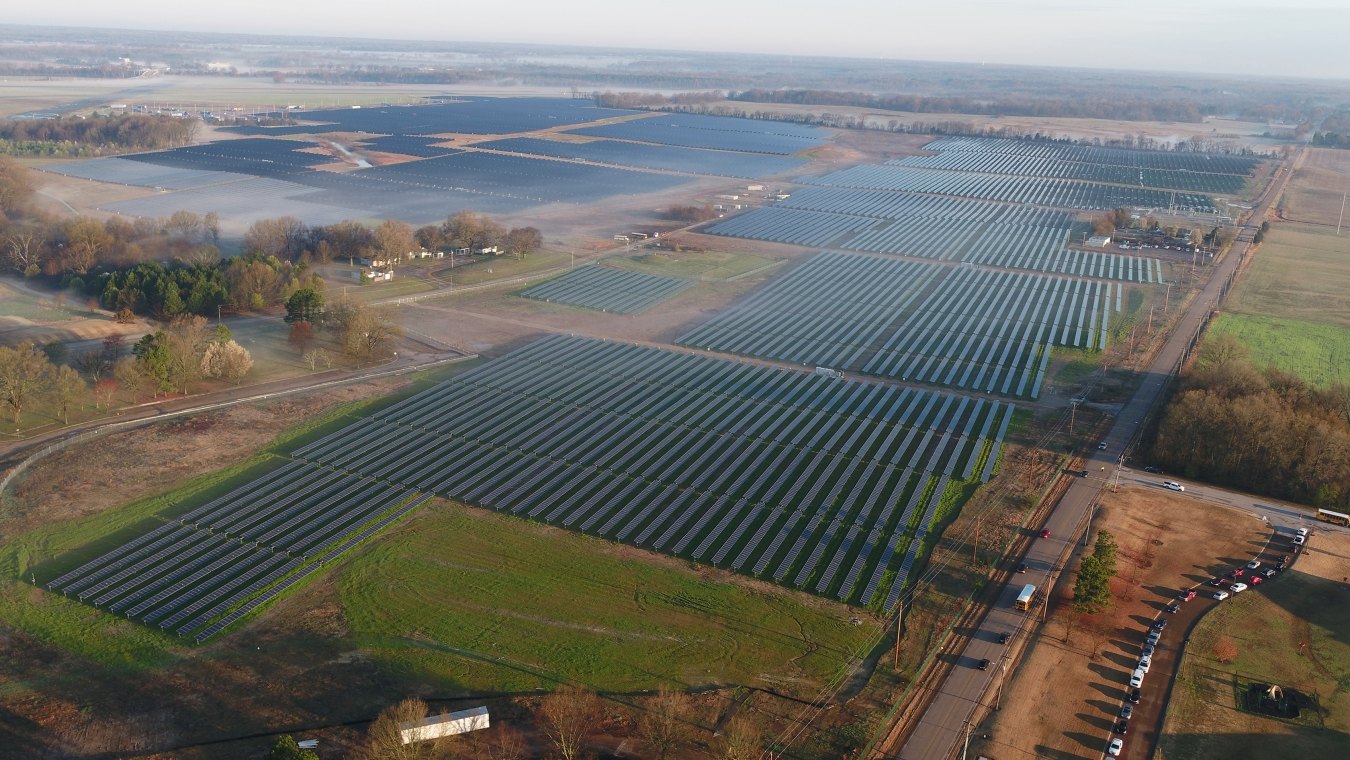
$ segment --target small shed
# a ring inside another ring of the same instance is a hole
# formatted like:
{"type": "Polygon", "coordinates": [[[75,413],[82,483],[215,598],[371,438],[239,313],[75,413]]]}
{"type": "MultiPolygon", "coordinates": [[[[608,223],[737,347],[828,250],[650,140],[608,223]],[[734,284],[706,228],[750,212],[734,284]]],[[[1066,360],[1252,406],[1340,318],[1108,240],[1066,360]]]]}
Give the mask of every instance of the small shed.
{"type": "Polygon", "coordinates": [[[486,705],[466,710],[428,717],[418,721],[400,722],[399,727],[403,745],[490,728],[489,713],[486,705]]]}

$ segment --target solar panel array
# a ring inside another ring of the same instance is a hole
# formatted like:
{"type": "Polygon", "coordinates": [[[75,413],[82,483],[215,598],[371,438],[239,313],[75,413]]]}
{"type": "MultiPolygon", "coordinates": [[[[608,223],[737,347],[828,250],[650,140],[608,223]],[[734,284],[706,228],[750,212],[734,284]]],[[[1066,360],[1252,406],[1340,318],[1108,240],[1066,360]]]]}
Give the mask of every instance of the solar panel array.
{"type": "Polygon", "coordinates": [[[909,193],[828,187],[807,187],[771,207],[749,211],[705,228],[706,233],[811,246],[896,254],[1019,269],[1142,282],[1162,282],[1162,261],[1104,252],[1069,249],[1065,246],[1075,225],[1070,212],[909,193]]]}
{"type": "Polygon", "coordinates": [[[1121,310],[1122,287],[1111,283],[969,267],[951,267],[916,261],[829,251],[817,255],[727,311],[681,336],[677,342],[688,346],[1016,396],[1038,397],[1053,345],[1095,349],[1106,347],[1111,312],[1121,310]]]}
{"type": "Polygon", "coordinates": [[[330,560],[407,510],[410,492],[398,484],[296,460],[142,535],[50,581],[46,587],[92,605],[200,642],[249,611],[262,605],[322,563],[330,560]]]}
{"type": "Polygon", "coordinates": [[[1246,178],[1240,175],[1087,163],[1013,154],[978,151],[972,152],[948,150],[932,156],[913,156],[887,161],[888,165],[995,174],[1064,178],[1145,187],[1212,193],[1238,193],[1243,189],[1246,178]]]}
{"type": "Polygon", "coordinates": [[[1094,164],[1155,169],[1166,171],[1182,171],[1230,174],[1245,176],[1251,174],[1263,159],[1255,156],[1098,147],[1051,141],[977,137],[943,137],[924,145],[924,150],[998,153],[1094,164]]]}
{"type": "Polygon", "coordinates": [[[590,161],[641,168],[723,176],[753,178],[789,171],[801,167],[805,161],[779,156],[723,150],[713,150],[610,140],[598,140],[582,143],[532,138],[513,138],[474,144],[475,148],[590,161]]]}
{"type": "Polygon", "coordinates": [[[1210,197],[1194,193],[1173,193],[1165,190],[1094,183],[1079,180],[954,172],[887,165],[859,165],[817,177],[803,177],[800,181],[809,184],[883,190],[897,190],[1076,209],[1103,211],[1121,207],[1166,208],[1170,207],[1208,213],[1215,212],[1210,197]]]}
{"type": "Polygon", "coordinates": [[[638,313],[690,287],[694,283],[683,279],[640,273],[609,267],[591,265],[573,269],[558,277],[524,291],[520,294],[527,298],[625,314],[638,313]]]}
{"type": "Polygon", "coordinates": [[[1013,407],[1005,403],[872,383],[846,381],[693,354],[554,335],[463,374],[294,452],[317,466],[398,482],[405,487],[704,562],[856,603],[880,599],[892,606],[907,577],[894,573],[920,549],[914,535],[930,529],[945,488],[940,484],[989,478],[1013,407]]]}
{"type": "Polygon", "coordinates": [[[676,113],[662,113],[645,118],[568,130],[572,133],[624,140],[689,147],[783,155],[790,155],[816,146],[828,139],[829,133],[821,128],[775,121],[676,113]]]}

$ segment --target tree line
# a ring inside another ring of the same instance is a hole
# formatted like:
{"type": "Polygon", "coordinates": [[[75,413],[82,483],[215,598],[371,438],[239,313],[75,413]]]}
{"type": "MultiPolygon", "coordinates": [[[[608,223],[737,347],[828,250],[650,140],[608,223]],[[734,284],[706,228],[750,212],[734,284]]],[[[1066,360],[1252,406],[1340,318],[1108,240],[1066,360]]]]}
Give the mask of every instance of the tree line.
{"type": "Polygon", "coordinates": [[[1350,384],[1340,383],[1325,387],[1313,386],[1295,375],[1270,367],[1262,369],[1253,365],[1249,351],[1232,335],[1218,335],[1204,342],[1195,367],[1184,376],[1164,412],[1150,452],[1153,462],[1172,472],[1268,496],[1343,511],[1350,506],[1350,384]]]}
{"type": "MultiPolygon", "coordinates": [[[[677,757],[701,757],[710,760],[760,760],[768,738],[752,707],[744,706],[714,734],[709,728],[717,723],[720,709],[709,714],[688,694],[664,685],[632,708],[616,700],[608,700],[588,689],[564,684],[551,694],[538,700],[521,700],[494,710],[490,729],[404,744],[400,727],[422,721],[432,714],[426,702],[416,698],[408,698],[382,711],[370,725],[352,756],[361,760],[429,760],[445,758],[468,760],[520,760],[543,756],[569,760],[594,757],[602,753],[601,737],[622,737],[631,754],[652,760],[666,760],[677,757]]],[[[290,735],[277,739],[266,760],[313,760],[318,755],[302,750],[290,735]]]]}
{"type": "Polygon", "coordinates": [[[0,153],[9,155],[74,157],[97,156],[136,150],[152,150],[176,147],[192,143],[200,123],[195,120],[143,114],[117,114],[100,116],[0,121],[0,153]]]}

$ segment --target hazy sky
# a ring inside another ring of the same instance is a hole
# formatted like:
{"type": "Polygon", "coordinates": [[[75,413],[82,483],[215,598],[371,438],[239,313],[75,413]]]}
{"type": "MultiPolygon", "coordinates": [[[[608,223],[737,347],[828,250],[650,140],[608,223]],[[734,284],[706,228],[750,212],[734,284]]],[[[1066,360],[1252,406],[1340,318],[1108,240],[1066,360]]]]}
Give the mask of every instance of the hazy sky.
{"type": "Polygon", "coordinates": [[[1226,73],[1350,79],[1350,0],[1027,0],[490,0],[475,2],[408,0],[355,3],[309,0],[219,0],[215,2],[170,3],[165,0],[64,0],[60,2],[15,2],[4,19],[12,23],[469,41],[591,45],[661,49],[705,50],[1226,73]]]}

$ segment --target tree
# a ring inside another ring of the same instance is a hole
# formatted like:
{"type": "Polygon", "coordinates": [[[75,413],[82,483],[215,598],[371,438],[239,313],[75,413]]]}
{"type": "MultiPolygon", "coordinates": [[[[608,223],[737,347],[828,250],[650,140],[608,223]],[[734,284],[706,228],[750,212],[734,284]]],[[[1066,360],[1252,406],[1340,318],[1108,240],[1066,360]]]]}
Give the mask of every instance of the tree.
{"type": "Polygon", "coordinates": [[[578,687],[563,685],[541,703],[538,714],[541,728],[563,760],[575,760],[581,756],[602,715],[601,699],[595,693],[578,687]]]}
{"type": "Polygon", "coordinates": [[[74,404],[78,403],[87,391],[88,386],[85,381],[75,369],[64,365],[55,368],[51,386],[51,394],[64,424],[69,424],[69,410],[74,404]]]}
{"type": "Polygon", "coordinates": [[[208,378],[219,378],[229,380],[237,385],[251,369],[253,364],[250,353],[235,341],[229,340],[225,342],[212,341],[204,351],[201,361],[201,376],[208,378]]]}
{"type": "Polygon", "coordinates": [[[503,249],[505,253],[514,255],[521,259],[540,248],[543,243],[542,233],[535,227],[512,228],[503,238],[503,249]]]}
{"type": "Polygon", "coordinates": [[[315,370],[319,364],[324,364],[327,368],[331,368],[332,362],[329,352],[320,347],[306,349],[302,355],[302,360],[308,365],[311,370],[315,370]]]}
{"type": "Polygon", "coordinates": [[[413,228],[405,222],[390,219],[383,222],[374,230],[374,249],[378,258],[386,262],[386,266],[392,266],[403,261],[412,250],[415,244],[413,228]]]}
{"type": "Polygon", "coordinates": [[[1093,555],[1089,555],[1081,560],[1079,572],[1075,584],[1073,602],[1074,609],[1083,614],[1093,614],[1103,611],[1111,606],[1112,602],[1109,585],[1109,577],[1099,558],[1093,555]]]}
{"type": "Polygon", "coordinates": [[[0,156],[0,216],[20,217],[24,215],[36,190],[31,170],[8,157],[0,156]]]}
{"type": "Polygon", "coordinates": [[[295,739],[289,735],[284,735],[275,743],[267,755],[265,760],[319,760],[319,756],[311,750],[301,749],[295,739]]]}
{"type": "Polygon", "coordinates": [[[1095,541],[1093,554],[1099,561],[1103,569],[1109,577],[1114,577],[1117,571],[1116,564],[1118,547],[1110,531],[1100,530],[1095,541]]]}
{"type": "Polygon", "coordinates": [[[757,760],[761,755],[762,734],[750,717],[743,715],[737,715],[729,721],[718,738],[716,749],[716,757],[720,760],[757,760]]]}
{"type": "Polygon", "coordinates": [[[295,291],[285,302],[286,314],[284,321],[288,324],[303,322],[312,325],[322,323],[324,316],[324,299],[322,294],[313,288],[302,288],[295,291]]]}
{"type": "Polygon", "coordinates": [[[1215,643],[1213,651],[1215,656],[1220,662],[1229,663],[1236,659],[1239,653],[1236,643],[1229,635],[1221,635],[1215,643]]]}
{"type": "Polygon", "coordinates": [[[201,358],[205,353],[208,342],[208,322],[204,317],[193,315],[183,315],[174,319],[165,333],[165,346],[169,353],[169,365],[168,378],[173,387],[179,387],[182,393],[187,394],[190,383],[202,377],[202,365],[201,358]]]}
{"type": "Polygon", "coordinates": [[[418,760],[429,757],[446,743],[442,739],[403,744],[400,724],[424,720],[429,712],[428,706],[420,699],[408,698],[383,710],[369,726],[360,756],[369,760],[418,760]]]}
{"type": "Polygon", "coordinates": [[[245,234],[244,245],[247,251],[286,260],[297,259],[304,247],[308,230],[299,219],[289,216],[276,218],[259,220],[253,224],[245,234]]]}
{"type": "Polygon", "coordinates": [[[0,346],[0,402],[9,407],[15,426],[20,424],[23,411],[31,402],[49,383],[54,371],[49,359],[30,342],[26,341],[13,348],[0,346]]]}
{"type": "Polygon", "coordinates": [[[337,329],[343,353],[358,362],[382,358],[391,350],[393,340],[403,333],[388,311],[375,309],[364,303],[345,299],[335,302],[326,314],[327,322],[337,329]]]}
{"type": "Polygon", "coordinates": [[[124,357],[115,364],[112,371],[114,380],[128,395],[130,402],[134,404],[139,400],[139,396],[150,386],[152,378],[142,370],[141,359],[133,357],[124,357]]]}
{"type": "MultiPolygon", "coordinates": [[[[144,378],[144,385],[132,391],[133,397],[146,386],[150,386],[154,395],[172,390],[176,385],[172,376],[173,357],[168,346],[168,337],[162,330],[155,333],[145,335],[133,346],[132,352],[136,359],[135,366],[140,376],[144,378]]],[[[118,377],[119,382],[130,390],[130,377],[124,374],[118,377]]],[[[119,362],[114,373],[123,364],[119,362]]]]}
{"type": "Polygon", "coordinates": [[[310,322],[304,321],[298,321],[291,324],[287,341],[303,355],[312,347],[317,338],[316,334],[310,322]]]}
{"type": "Polygon", "coordinates": [[[56,262],[62,273],[67,271],[84,274],[98,263],[100,254],[112,244],[113,240],[103,225],[94,219],[78,217],[65,229],[66,241],[56,262]]]}
{"type": "Polygon", "coordinates": [[[675,751],[687,734],[689,704],[688,695],[662,684],[656,696],[652,698],[646,706],[646,711],[639,717],[637,726],[640,739],[654,760],[662,760],[675,751]]]}
{"type": "Polygon", "coordinates": [[[17,230],[7,235],[4,242],[4,247],[8,262],[14,271],[26,277],[32,277],[38,275],[41,271],[41,264],[46,252],[44,246],[42,237],[35,231],[17,230]]]}

